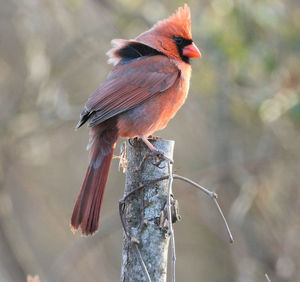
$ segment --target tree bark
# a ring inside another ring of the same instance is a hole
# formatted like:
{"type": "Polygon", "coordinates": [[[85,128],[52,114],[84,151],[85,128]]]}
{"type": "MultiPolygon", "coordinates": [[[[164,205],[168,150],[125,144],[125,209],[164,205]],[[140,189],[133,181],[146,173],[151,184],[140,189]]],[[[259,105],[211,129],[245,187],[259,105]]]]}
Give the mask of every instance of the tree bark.
{"type": "MultiPolygon", "coordinates": [[[[163,180],[153,183],[154,180],[168,175],[168,163],[162,162],[159,167],[155,166],[153,157],[149,157],[143,163],[143,159],[150,151],[141,140],[132,139],[127,144],[127,166],[125,190],[125,195],[143,184],[151,182],[142,189],[129,196],[125,201],[124,220],[128,233],[139,241],[137,245],[152,282],[161,282],[166,281],[168,249],[169,241],[167,214],[166,206],[168,194],[168,179],[163,180]]],[[[124,234],[123,242],[121,282],[142,281],[149,281],[138,258],[135,243],[124,234]]],[[[163,152],[168,158],[172,159],[173,155],[174,141],[170,141],[159,139],[149,140],[155,147],[163,152]]]]}

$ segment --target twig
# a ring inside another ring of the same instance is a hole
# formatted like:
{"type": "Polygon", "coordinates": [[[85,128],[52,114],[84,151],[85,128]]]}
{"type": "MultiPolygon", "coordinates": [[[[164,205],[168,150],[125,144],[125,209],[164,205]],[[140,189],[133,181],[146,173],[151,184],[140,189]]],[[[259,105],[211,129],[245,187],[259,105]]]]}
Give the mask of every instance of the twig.
{"type": "Polygon", "coordinates": [[[138,167],[137,166],[136,171],[140,171],[143,166],[145,162],[149,157],[153,156],[153,154],[152,153],[148,153],[145,155],[144,156],[138,167]]]}
{"type": "Polygon", "coordinates": [[[267,273],[265,273],[265,278],[266,278],[268,282],[272,282],[271,281],[267,273]]]}
{"type": "Polygon", "coordinates": [[[175,282],[175,265],[176,259],[175,244],[175,240],[173,228],[172,224],[171,205],[172,184],[173,180],[172,167],[172,164],[169,160],[168,163],[168,172],[169,176],[168,181],[168,190],[167,207],[168,227],[170,235],[171,243],[172,256],[171,265],[171,281],[174,282],[175,282]]]}
{"type": "Polygon", "coordinates": [[[146,279],[147,277],[148,282],[151,282],[151,279],[149,273],[141,255],[138,245],[139,245],[139,241],[136,237],[132,236],[131,235],[128,231],[126,227],[124,218],[123,214],[124,210],[124,205],[125,205],[124,201],[122,201],[124,198],[119,201],[119,212],[122,225],[124,232],[127,238],[134,246],[136,253],[138,259],[140,264],[141,265],[144,272],[146,279]]]}
{"type": "Polygon", "coordinates": [[[126,227],[123,215],[125,204],[125,202],[121,200],[119,202],[119,213],[120,217],[123,230],[127,238],[131,241],[131,237],[126,227]]]}
{"type": "Polygon", "coordinates": [[[229,242],[232,243],[234,242],[233,237],[228,224],[226,219],[220,207],[216,198],[215,197],[211,199],[213,200],[213,201],[217,207],[218,210],[222,218],[226,228],[227,233],[229,238],[229,242]]]}
{"type": "Polygon", "coordinates": [[[126,142],[122,142],[124,143],[121,143],[120,150],[120,155],[118,156],[113,156],[113,160],[114,158],[119,159],[119,161],[118,170],[120,171],[122,167],[122,172],[125,173],[126,173],[127,165],[127,155],[126,157],[127,150],[127,146],[126,142]]]}
{"type": "Polygon", "coordinates": [[[134,244],[138,259],[142,267],[146,277],[148,281],[149,282],[151,282],[151,279],[149,273],[145,264],[142,257],[139,249],[138,244],[137,242],[133,242],[133,244],[134,244]]]}
{"type": "Polygon", "coordinates": [[[208,195],[212,199],[216,206],[222,218],[226,228],[227,233],[229,238],[229,242],[232,243],[234,242],[233,237],[232,235],[226,219],[217,201],[217,194],[214,192],[208,190],[202,186],[195,182],[185,177],[178,175],[174,174],[173,177],[174,179],[178,179],[186,182],[196,187],[208,195]]]}
{"type": "Polygon", "coordinates": [[[205,193],[212,198],[217,197],[216,193],[213,192],[208,190],[202,186],[197,183],[193,181],[188,178],[175,174],[173,174],[173,178],[175,179],[179,179],[184,181],[192,185],[193,185],[205,193]]]}
{"type": "Polygon", "coordinates": [[[166,176],[165,176],[155,179],[148,181],[142,184],[138,187],[128,193],[118,202],[123,203],[127,200],[127,198],[130,196],[141,189],[142,189],[146,186],[160,181],[165,180],[169,178],[169,175],[168,175],[166,176]]]}

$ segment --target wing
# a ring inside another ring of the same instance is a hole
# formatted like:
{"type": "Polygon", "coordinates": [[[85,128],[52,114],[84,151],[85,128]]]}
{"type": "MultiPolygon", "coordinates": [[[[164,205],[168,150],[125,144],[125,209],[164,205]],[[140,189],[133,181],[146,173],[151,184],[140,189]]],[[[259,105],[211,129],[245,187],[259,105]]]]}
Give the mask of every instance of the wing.
{"type": "Polygon", "coordinates": [[[145,56],[129,61],[124,60],[114,67],[106,80],[89,98],[81,115],[77,128],[89,120],[88,126],[91,127],[103,122],[108,119],[121,113],[133,108],[149,99],[153,96],[162,92],[173,86],[180,77],[180,71],[165,55],[157,55],[155,56],[145,56]]]}

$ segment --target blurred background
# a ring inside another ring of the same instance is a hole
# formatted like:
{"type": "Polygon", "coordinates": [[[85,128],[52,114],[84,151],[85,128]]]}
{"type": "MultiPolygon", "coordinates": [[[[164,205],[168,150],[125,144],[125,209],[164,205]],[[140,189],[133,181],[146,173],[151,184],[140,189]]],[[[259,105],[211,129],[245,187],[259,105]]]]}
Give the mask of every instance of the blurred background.
{"type": "MultiPolygon", "coordinates": [[[[190,93],[186,103],[166,129],[157,134],[162,137],[175,140],[175,171],[194,180],[218,193],[220,204],[230,224],[235,240],[233,245],[229,244],[222,221],[210,199],[185,183],[174,182],[175,197],[179,200],[182,221],[175,225],[177,253],[177,281],[266,281],[265,273],[274,281],[300,281],[300,91],[300,8],[297,0],[213,0],[187,1],[192,11],[193,37],[204,58],[192,61],[193,69],[190,93]]],[[[122,196],[125,175],[118,171],[118,160],[113,160],[106,192],[99,233],[92,237],[84,238],[70,231],[69,218],[87,167],[88,155],[85,149],[88,139],[88,130],[84,127],[75,133],[74,128],[87,97],[102,83],[112,66],[107,64],[105,54],[114,38],[133,38],[159,20],[171,15],[185,1],[101,0],[0,0],[0,228],[0,281],[24,281],[27,274],[38,274],[42,281],[118,281],[120,276],[122,231],[118,213],[118,201],[122,196]]]]}

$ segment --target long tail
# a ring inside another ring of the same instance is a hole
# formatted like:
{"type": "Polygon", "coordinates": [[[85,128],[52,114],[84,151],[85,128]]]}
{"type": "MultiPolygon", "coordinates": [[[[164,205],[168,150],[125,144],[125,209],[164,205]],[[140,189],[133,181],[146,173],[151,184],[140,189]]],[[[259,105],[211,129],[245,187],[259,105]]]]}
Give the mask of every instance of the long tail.
{"type": "Polygon", "coordinates": [[[103,196],[115,145],[118,137],[118,132],[116,126],[111,124],[108,126],[99,125],[92,128],[90,134],[90,139],[88,148],[91,148],[91,157],[88,169],[79,194],[76,201],[71,218],[71,226],[74,231],[81,227],[82,234],[87,235],[93,234],[98,228],[101,207],[103,196]]]}

